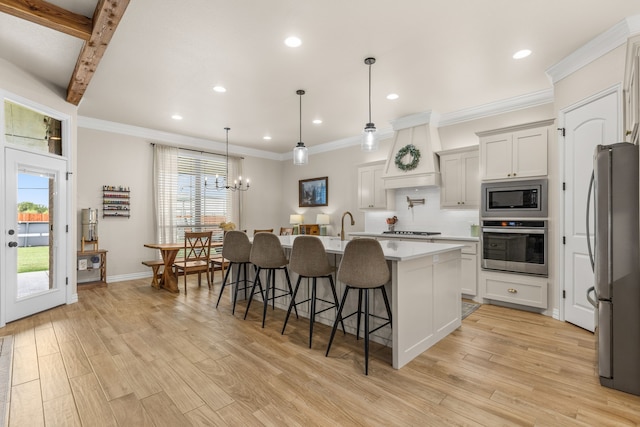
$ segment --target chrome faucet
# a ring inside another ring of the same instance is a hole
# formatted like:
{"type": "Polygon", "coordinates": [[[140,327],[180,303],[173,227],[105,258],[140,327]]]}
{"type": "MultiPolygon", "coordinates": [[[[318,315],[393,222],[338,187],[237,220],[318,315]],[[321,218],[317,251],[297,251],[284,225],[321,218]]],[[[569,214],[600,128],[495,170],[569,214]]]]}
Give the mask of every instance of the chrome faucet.
{"type": "Polygon", "coordinates": [[[355,225],[355,222],[352,215],[349,211],[347,211],[343,213],[341,220],[341,230],[340,235],[341,241],[344,241],[345,239],[344,224],[344,219],[346,215],[350,215],[349,216],[351,219],[351,224],[352,226],[355,225]]]}

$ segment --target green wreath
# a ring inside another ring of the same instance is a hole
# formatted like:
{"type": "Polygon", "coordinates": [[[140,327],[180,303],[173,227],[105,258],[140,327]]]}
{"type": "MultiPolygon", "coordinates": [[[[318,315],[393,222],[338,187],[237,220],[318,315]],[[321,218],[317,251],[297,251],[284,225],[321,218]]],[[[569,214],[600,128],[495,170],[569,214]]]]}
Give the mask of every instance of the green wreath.
{"type": "Polygon", "coordinates": [[[400,170],[405,171],[409,171],[415,169],[418,165],[421,155],[419,150],[412,144],[408,144],[399,150],[395,157],[395,164],[400,170]],[[404,163],[403,161],[406,155],[411,155],[411,161],[408,163],[404,163]]]}

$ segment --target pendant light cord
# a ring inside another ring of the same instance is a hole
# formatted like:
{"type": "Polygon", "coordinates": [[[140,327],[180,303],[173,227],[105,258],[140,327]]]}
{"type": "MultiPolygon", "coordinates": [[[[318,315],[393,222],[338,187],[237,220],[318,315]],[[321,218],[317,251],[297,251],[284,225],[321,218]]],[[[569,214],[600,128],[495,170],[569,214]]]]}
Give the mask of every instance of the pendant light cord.
{"type": "Polygon", "coordinates": [[[301,135],[302,133],[302,94],[305,92],[300,93],[300,90],[299,93],[299,130],[300,128],[299,135],[299,140],[301,143],[302,139],[301,135]]]}
{"type": "Polygon", "coordinates": [[[371,123],[371,65],[373,64],[369,63],[369,119],[368,123],[371,123]]]}
{"type": "Polygon", "coordinates": [[[229,185],[228,172],[228,135],[230,128],[226,127],[224,128],[226,131],[226,174],[225,179],[227,187],[229,185]]]}

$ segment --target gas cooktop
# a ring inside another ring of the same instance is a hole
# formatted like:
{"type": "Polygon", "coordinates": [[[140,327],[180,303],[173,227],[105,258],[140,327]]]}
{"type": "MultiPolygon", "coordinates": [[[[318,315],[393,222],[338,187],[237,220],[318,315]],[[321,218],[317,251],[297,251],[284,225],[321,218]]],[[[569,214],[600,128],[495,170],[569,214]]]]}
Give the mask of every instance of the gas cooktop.
{"type": "Polygon", "coordinates": [[[415,231],[395,230],[397,231],[384,231],[383,234],[407,235],[428,236],[435,235],[439,235],[442,233],[440,232],[416,231],[415,231]]]}

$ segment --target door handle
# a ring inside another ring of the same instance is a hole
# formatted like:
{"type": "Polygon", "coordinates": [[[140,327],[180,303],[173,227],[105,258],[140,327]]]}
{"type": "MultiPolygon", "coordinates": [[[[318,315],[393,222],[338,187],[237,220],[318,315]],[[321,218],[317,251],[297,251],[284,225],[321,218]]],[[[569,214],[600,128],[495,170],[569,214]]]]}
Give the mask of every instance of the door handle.
{"type": "Polygon", "coordinates": [[[8,246],[11,247],[17,247],[18,245],[18,243],[14,241],[12,241],[8,243],[8,246]]]}
{"type": "Polygon", "coordinates": [[[586,294],[587,299],[591,305],[593,305],[594,308],[598,308],[597,296],[594,285],[587,290],[587,296],[586,294]],[[595,297],[596,298],[592,298],[591,296],[592,292],[595,297]]]}

